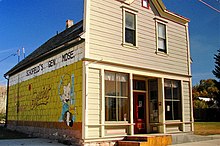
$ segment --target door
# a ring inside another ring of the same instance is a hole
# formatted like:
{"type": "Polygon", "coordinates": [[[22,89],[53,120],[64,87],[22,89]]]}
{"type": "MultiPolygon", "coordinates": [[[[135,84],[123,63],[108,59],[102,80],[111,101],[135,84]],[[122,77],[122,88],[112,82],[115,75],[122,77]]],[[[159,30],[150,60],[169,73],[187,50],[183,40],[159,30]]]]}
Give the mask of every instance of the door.
{"type": "Polygon", "coordinates": [[[134,133],[137,134],[142,134],[146,133],[146,94],[144,93],[136,93],[135,91],[134,96],[134,122],[135,124],[134,129],[134,133]]]}

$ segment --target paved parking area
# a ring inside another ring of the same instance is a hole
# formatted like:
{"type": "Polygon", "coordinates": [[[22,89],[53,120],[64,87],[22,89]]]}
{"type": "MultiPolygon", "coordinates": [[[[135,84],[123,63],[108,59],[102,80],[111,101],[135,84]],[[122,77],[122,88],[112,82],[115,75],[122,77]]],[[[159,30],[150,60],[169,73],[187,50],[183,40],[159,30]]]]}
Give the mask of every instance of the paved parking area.
{"type": "Polygon", "coordinates": [[[0,140],[0,146],[65,146],[64,144],[58,143],[58,142],[47,139],[37,138],[31,138],[29,139],[16,139],[4,140],[0,140]]]}

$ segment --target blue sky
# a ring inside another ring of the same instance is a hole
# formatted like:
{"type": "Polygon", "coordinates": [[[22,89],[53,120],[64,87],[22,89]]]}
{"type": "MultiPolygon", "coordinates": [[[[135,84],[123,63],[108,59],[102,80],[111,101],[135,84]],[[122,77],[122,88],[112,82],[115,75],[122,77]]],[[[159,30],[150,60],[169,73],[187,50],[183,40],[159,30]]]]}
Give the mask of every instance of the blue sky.
{"type": "MultiPolygon", "coordinates": [[[[76,22],[80,21],[83,17],[83,0],[0,0],[0,84],[6,84],[6,81],[3,76],[5,72],[12,68],[18,62],[17,56],[12,56],[2,62],[1,60],[15,53],[18,49],[23,47],[25,48],[26,56],[32,52],[41,45],[58,32],[65,30],[65,21],[68,19],[72,19],[76,22]]],[[[220,13],[206,6],[197,0],[163,0],[164,3],[168,10],[184,16],[190,19],[189,28],[190,32],[191,56],[193,60],[192,68],[193,80],[193,84],[198,83],[201,79],[216,78],[212,75],[212,71],[214,68],[214,55],[220,47],[220,13]]],[[[220,11],[220,4],[219,0],[203,0],[206,2],[220,11]]]]}

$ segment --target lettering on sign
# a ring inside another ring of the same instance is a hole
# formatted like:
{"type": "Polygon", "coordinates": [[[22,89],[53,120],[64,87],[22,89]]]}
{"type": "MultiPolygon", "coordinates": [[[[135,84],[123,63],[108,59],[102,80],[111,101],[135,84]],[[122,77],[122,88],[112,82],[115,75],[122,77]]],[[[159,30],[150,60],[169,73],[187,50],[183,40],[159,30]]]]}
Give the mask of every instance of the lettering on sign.
{"type": "MultiPolygon", "coordinates": [[[[60,57],[55,58],[57,59],[52,59],[47,62],[47,64],[40,64],[30,69],[26,70],[26,76],[30,76],[38,73],[41,71],[42,71],[47,68],[50,68],[56,65],[58,61],[56,60],[60,57]]],[[[74,61],[78,61],[79,60],[79,56],[76,55],[79,55],[80,51],[77,49],[78,50],[73,50],[61,55],[62,61],[62,62],[66,62],[66,61],[74,59],[74,61]]]]}
{"type": "Polygon", "coordinates": [[[66,52],[63,56],[62,54],[62,62],[67,61],[74,58],[75,56],[75,51],[71,51],[67,53],[66,52]]]}
{"type": "Polygon", "coordinates": [[[49,68],[54,66],[55,64],[56,66],[56,59],[51,59],[53,60],[48,61],[48,66],[49,68]]]}
{"type": "Polygon", "coordinates": [[[26,76],[28,76],[38,73],[38,72],[43,70],[43,64],[39,64],[39,65],[33,68],[31,68],[31,69],[26,71],[26,76]]]}

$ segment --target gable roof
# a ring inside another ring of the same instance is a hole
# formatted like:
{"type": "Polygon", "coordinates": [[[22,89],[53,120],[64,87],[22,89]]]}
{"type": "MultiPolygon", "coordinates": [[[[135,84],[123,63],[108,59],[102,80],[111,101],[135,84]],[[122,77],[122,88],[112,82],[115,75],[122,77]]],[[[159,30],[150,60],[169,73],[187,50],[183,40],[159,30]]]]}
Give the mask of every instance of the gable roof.
{"type": "MultiPolygon", "coordinates": [[[[161,1],[163,0],[151,0],[151,2],[155,7],[161,17],[168,19],[181,24],[187,24],[189,21],[190,20],[186,18],[170,11],[166,9],[166,8],[163,2],[161,1]]],[[[128,5],[132,4],[135,0],[117,0],[117,1],[128,4],[128,5]]]]}
{"type": "Polygon", "coordinates": [[[161,1],[163,0],[151,0],[151,1],[156,8],[158,12],[161,17],[169,19],[174,21],[178,23],[185,24],[187,24],[189,21],[189,19],[179,15],[168,10],[166,8],[163,2],[161,1]]]}
{"type": "Polygon", "coordinates": [[[81,21],[77,23],[69,28],[68,28],[62,32],[56,35],[50,39],[38,48],[24,59],[15,66],[4,75],[5,76],[12,75],[22,70],[23,69],[28,67],[35,63],[36,63],[43,58],[49,55],[50,55],[61,48],[63,48],[67,43],[76,39],[79,38],[83,31],[83,20],[81,20],[81,21]]]}

